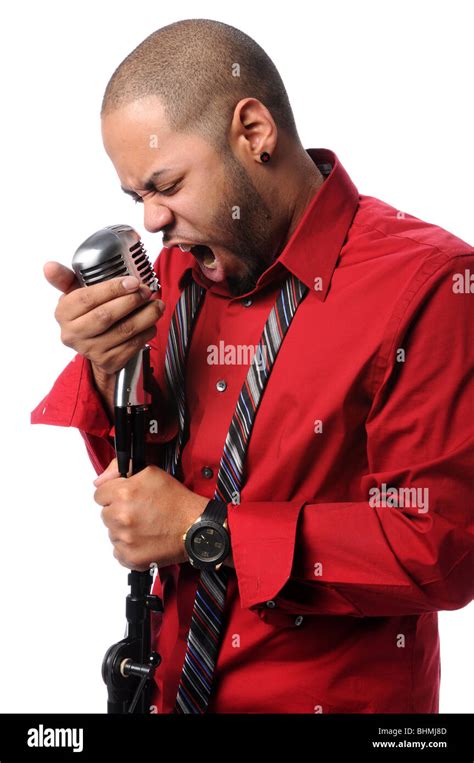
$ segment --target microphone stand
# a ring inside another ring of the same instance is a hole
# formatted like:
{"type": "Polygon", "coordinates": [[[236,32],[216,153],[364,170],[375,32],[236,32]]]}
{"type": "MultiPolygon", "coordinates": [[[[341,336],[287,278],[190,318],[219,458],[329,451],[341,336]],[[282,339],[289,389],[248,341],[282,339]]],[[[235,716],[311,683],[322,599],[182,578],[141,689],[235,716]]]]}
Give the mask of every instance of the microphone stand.
{"type": "MultiPolygon", "coordinates": [[[[125,638],[110,647],[105,654],[102,665],[102,676],[108,691],[107,714],[136,713],[149,714],[154,673],[161,661],[160,654],[151,650],[151,612],[163,612],[162,599],[150,593],[151,583],[151,569],[144,572],[132,570],[128,575],[129,593],[126,598],[126,612],[127,626],[125,638]]],[[[119,471],[122,477],[127,477],[131,462],[133,475],[146,467],[146,442],[147,416],[151,400],[150,386],[151,382],[150,349],[147,345],[117,374],[115,389],[115,447],[119,471]]]]}

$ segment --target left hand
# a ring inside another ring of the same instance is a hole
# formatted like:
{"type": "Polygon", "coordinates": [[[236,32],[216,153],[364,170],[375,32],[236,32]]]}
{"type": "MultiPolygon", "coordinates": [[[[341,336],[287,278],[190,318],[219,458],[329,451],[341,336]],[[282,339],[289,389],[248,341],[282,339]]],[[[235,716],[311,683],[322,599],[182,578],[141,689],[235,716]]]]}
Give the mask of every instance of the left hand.
{"type": "Polygon", "coordinates": [[[183,534],[204,510],[210,499],[192,492],[180,482],[159,467],[151,465],[138,473],[127,478],[119,477],[115,458],[94,482],[97,488],[93,499],[103,507],[101,517],[108,530],[109,537],[114,547],[114,555],[122,566],[139,571],[146,571],[154,563],[159,567],[189,561],[184,548],[183,534]]]}

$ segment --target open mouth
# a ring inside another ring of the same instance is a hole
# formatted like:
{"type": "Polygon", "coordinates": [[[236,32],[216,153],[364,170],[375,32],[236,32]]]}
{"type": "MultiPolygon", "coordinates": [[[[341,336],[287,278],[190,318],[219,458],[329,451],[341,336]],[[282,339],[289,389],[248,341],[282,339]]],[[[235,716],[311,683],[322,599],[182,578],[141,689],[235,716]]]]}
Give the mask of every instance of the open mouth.
{"type": "Polygon", "coordinates": [[[178,245],[182,252],[191,252],[203,266],[209,269],[216,269],[217,265],[217,260],[211,248],[206,245],[200,244],[192,246],[181,244],[178,245]]]}

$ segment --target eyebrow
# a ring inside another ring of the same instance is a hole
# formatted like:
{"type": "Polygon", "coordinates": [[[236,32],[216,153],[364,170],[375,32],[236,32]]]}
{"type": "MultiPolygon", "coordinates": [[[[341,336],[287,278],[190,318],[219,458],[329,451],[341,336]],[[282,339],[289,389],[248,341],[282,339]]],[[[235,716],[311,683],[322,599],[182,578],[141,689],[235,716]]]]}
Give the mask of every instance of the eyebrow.
{"type": "MultiPolygon", "coordinates": [[[[164,168],[154,172],[150,177],[144,184],[143,189],[147,191],[153,191],[157,180],[159,179],[159,177],[169,172],[173,171],[172,168],[164,168]]],[[[125,193],[132,196],[137,196],[136,192],[121,186],[121,190],[125,193]]]]}

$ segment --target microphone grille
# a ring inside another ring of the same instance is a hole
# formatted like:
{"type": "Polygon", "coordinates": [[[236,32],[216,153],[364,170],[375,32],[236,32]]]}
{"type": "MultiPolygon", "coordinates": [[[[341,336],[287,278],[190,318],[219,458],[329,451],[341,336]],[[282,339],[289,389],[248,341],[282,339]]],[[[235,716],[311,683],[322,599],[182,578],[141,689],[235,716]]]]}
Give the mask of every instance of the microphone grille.
{"type": "Polygon", "coordinates": [[[103,228],[92,235],[80,245],[73,256],[72,267],[80,283],[85,286],[93,285],[116,277],[129,275],[134,276],[142,283],[146,284],[152,291],[158,291],[160,285],[139,235],[131,226],[124,224],[118,224],[103,228]]]}

